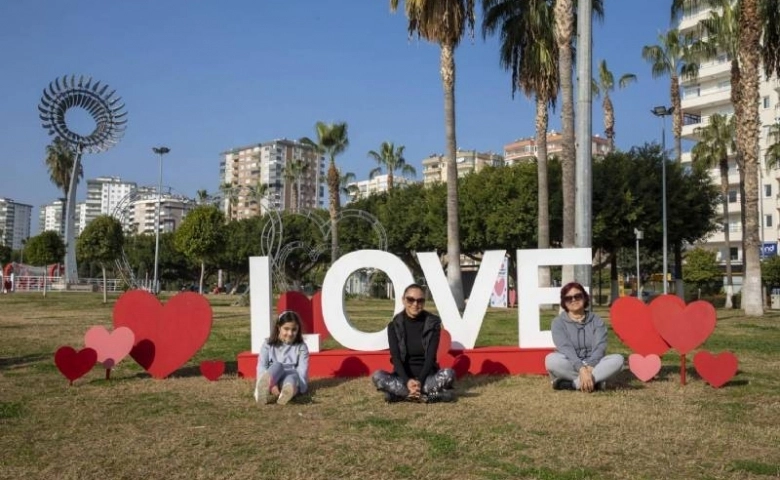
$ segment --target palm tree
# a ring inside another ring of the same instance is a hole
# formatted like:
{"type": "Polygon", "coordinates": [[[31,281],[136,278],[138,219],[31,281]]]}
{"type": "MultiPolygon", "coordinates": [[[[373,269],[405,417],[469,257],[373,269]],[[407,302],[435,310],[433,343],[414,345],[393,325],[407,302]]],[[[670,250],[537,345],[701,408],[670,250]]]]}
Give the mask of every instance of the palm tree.
{"type": "Polygon", "coordinates": [[[729,187],[728,175],[729,171],[729,155],[736,153],[735,132],[735,116],[728,117],[717,114],[713,114],[709,120],[709,124],[705,127],[695,129],[695,133],[701,138],[692,150],[693,161],[704,164],[708,169],[718,165],[720,171],[722,204],[723,212],[723,227],[725,248],[726,272],[726,301],[725,308],[732,308],[733,282],[730,250],[731,246],[730,242],[728,197],[729,187]]]}
{"type": "Polygon", "coordinates": [[[397,147],[391,142],[382,142],[379,152],[372,150],[368,152],[368,156],[376,161],[379,166],[371,170],[369,174],[369,178],[373,178],[377,175],[381,174],[383,166],[387,169],[387,190],[392,191],[393,187],[394,171],[400,171],[402,175],[408,174],[412,176],[416,176],[416,171],[414,167],[406,163],[403,154],[406,146],[401,145],[397,147]]]}
{"type": "Polygon", "coordinates": [[[219,186],[219,188],[223,197],[223,204],[225,211],[226,218],[228,222],[234,219],[233,216],[233,209],[238,199],[238,190],[234,184],[227,182],[219,186]]]}
{"type": "Polygon", "coordinates": [[[772,143],[770,144],[765,153],[766,169],[775,169],[780,168],[780,122],[777,122],[770,127],[768,133],[768,138],[771,138],[772,143]]]}
{"type": "Polygon", "coordinates": [[[203,189],[199,189],[196,193],[196,203],[200,205],[206,204],[206,203],[210,202],[211,198],[207,190],[203,189]]]}
{"type": "MultiPolygon", "coordinates": [[[[607,67],[606,60],[602,60],[599,65],[598,80],[593,79],[593,91],[596,97],[602,96],[602,106],[604,117],[605,134],[609,143],[609,151],[614,151],[615,125],[615,118],[613,105],[610,96],[610,92],[614,92],[615,84],[614,74],[607,67]]],[[[622,89],[626,87],[630,84],[637,81],[637,75],[630,73],[625,73],[619,79],[617,83],[618,88],[622,89]]]]}
{"type": "MultiPolygon", "coordinates": [[[[459,232],[456,152],[457,148],[456,135],[454,86],[455,82],[455,68],[454,51],[459,44],[467,28],[473,33],[475,20],[474,9],[474,0],[405,0],[405,13],[408,20],[408,31],[410,35],[414,34],[440,46],[440,70],[444,93],[445,134],[447,149],[447,276],[454,301],[461,312],[465,306],[460,264],[460,237],[459,232]]],[[[396,12],[400,0],[390,0],[391,11],[396,12]]]]}
{"type": "Polygon", "coordinates": [[[680,98],[680,76],[689,77],[695,77],[698,73],[698,61],[695,50],[682,38],[677,29],[673,29],[658,35],[659,44],[643,46],[642,57],[651,64],[651,71],[654,78],[665,76],[670,76],[670,97],[673,109],[673,132],[675,144],[675,160],[680,161],[682,150],[681,142],[682,122],[682,112],[680,98]]]}
{"type": "Polygon", "coordinates": [[[286,181],[292,186],[291,205],[290,209],[294,212],[300,212],[300,205],[299,205],[301,196],[300,193],[301,186],[300,182],[302,177],[309,167],[309,163],[299,159],[297,160],[291,160],[285,168],[284,176],[286,181]]]}
{"type": "Polygon", "coordinates": [[[347,172],[343,174],[340,173],[340,195],[345,195],[350,201],[355,199],[355,198],[359,192],[359,188],[354,184],[356,177],[354,173],[350,172],[347,172]]]}
{"type": "Polygon", "coordinates": [[[265,212],[262,211],[262,201],[267,195],[270,188],[268,184],[258,181],[254,186],[250,185],[246,187],[246,197],[250,205],[258,207],[258,214],[261,215],[265,212]]]}
{"type": "Polygon", "coordinates": [[[329,166],[327,176],[327,181],[329,193],[329,211],[331,223],[331,262],[335,262],[338,257],[338,234],[337,217],[340,206],[340,175],[335,163],[335,157],[345,151],[349,147],[348,128],[346,121],[328,124],[320,121],[316,123],[315,127],[317,138],[317,143],[308,138],[301,138],[301,143],[311,146],[318,155],[327,155],[329,159],[329,166]]]}
{"type": "MultiPolygon", "coordinates": [[[[70,198],[69,193],[71,175],[76,157],[76,153],[67,143],[56,137],[51,144],[46,147],[46,155],[45,160],[51,181],[58,189],[62,190],[65,200],[62,205],[63,211],[62,210],[63,228],[68,219],[67,210],[67,202],[71,201],[75,202],[75,191],[73,200],[70,198]]],[[[77,181],[83,178],[83,167],[79,161],[79,171],[77,181]]]]}

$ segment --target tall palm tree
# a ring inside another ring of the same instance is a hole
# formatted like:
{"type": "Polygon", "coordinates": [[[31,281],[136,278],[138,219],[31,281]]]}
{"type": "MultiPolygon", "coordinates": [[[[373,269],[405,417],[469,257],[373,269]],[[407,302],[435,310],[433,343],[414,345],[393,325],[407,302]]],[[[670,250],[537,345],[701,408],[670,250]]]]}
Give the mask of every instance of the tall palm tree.
{"type": "Polygon", "coordinates": [[[196,203],[200,205],[207,204],[211,199],[211,197],[206,189],[199,189],[196,193],[196,203]]]}
{"type": "Polygon", "coordinates": [[[246,187],[246,197],[250,205],[257,207],[257,212],[260,216],[264,213],[262,209],[262,201],[267,195],[270,188],[268,184],[259,181],[254,185],[250,185],[246,187]]]}
{"type": "Polygon", "coordinates": [[[284,174],[285,180],[292,186],[291,197],[291,210],[294,212],[300,212],[301,184],[301,178],[308,169],[310,164],[299,159],[300,160],[291,160],[285,168],[284,174]]]}
{"type": "Polygon", "coordinates": [[[772,143],[768,147],[765,153],[766,168],[771,169],[775,169],[780,168],[780,122],[775,122],[769,129],[768,134],[768,138],[770,138],[772,143]]]}
{"type": "MultiPolygon", "coordinates": [[[[447,276],[452,295],[459,310],[463,310],[465,306],[460,264],[460,236],[459,232],[456,152],[457,148],[456,135],[454,86],[455,82],[455,67],[454,52],[467,29],[473,33],[475,20],[474,0],[405,0],[405,13],[408,20],[408,32],[440,46],[440,71],[444,93],[445,133],[447,156],[447,276]]],[[[400,0],[390,0],[391,11],[396,12],[400,0]]]]}
{"type": "Polygon", "coordinates": [[[233,210],[238,199],[238,188],[233,184],[229,182],[225,182],[227,183],[221,184],[219,188],[222,194],[224,204],[226,218],[228,222],[234,220],[234,212],[233,210]]]}
{"type": "Polygon", "coordinates": [[[335,163],[335,157],[345,151],[349,147],[348,128],[347,122],[340,122],[328,124],[320,121],[316,123],[315,128],[317,141],[315,142],[308,138],[301,138],[301,143],[311,146],[318,155],[327,155],[329,159],[329,166],[327,176],[327,182],[329,193],[329,211],[331,223],[331,262],[335,262],[338,258],[338,250],[339,250],[337,217],[340,206],[340,175],[335,163]]]}
{"type": "MultiPolygon", "coordinates": [[[[606,61],[602,59],[599,65],[598,79],[593,79],[593,91],[596,97],[602,96],[602,107],[604,118],[605,134],[609,143],[609,150],[614,152],[615,124],[614,106],[609,94],[615,90],[615,78],[613,72],[608,69],[606,61]]],[[[619,89],[623,89],[632,83],[637,81],[637,76],[632,73],[624,73],[618,80],[617,85],[619,89]]]]}
{"type": "Polygon", "coordinates": [[[695,77],[698,73],[698,58],[696,52],[686,40],[682,37],[677,29],[672,29],[658,35],[658,44],[644,46],[642,50],[642,57],[650,63],[652,76],[656,78],[666,76],[670,76],[670,99],[674,110],[672,117],[675,152],[675,158],[679,163],[682,152],[681,140],[682,124],[682,113],[680,95],[680,77],[695,77]]]}
{"type": "Polygon", "coordinates": [[[355,174],[351,172],[347,172],[342,174],[340,173],[340,195],[343,195],[347,197],[348,201],[354,200],[359,192],[359,188],[354,184],[356,178],[355,174]]]}
{"type": "Polygon", "coordinates": [[[729,222],[729,201],[728,197],[729,187],[728,175],[729,171],[729,156],[736,153],[735,133],[736,129],[734,116],[728,117],[719,114],[715,114],[710,117],[708,126],[695,129],[695,133],[699,136],[700,140],[692,149],[692,161],[704,164],[708,169],[715,166],[719,166],[721,185],[721,196],[723,212],[723,227],[725,248],[726,274],[726,303],[725,308],[732,308],[733,282],[730,249],[731,248],[729,222]]]}
{"type": "Polygon", "coordinates": [[[394,183],[394,172],[398,171],[403,175],[407,175],[416,176],[416,171],[414,167],[406,163],[403,154],[406,146],[401,145],[397,147],[391,142],[382,142],[379,152],[372,150],[368,152],[368,156],[376,161],[378,166],[370,171],[369,177],[373,178],[377,175],[381,174],[384,166],[387,171],[387,187],[388,191],[392,191],[394,183]]]}
{"type": "MultiPolygon", "coordinates": [[[[73,200],[70,198],[69,193],[70,184],[74,163],[76,160],[76,153],[67,143],[56,137],[51,144],[46,147],[46,154],[45,161],[52,183],[63,192],[65,200],[62,205],[63,211],[62,210],[63,228],[68,220],[67,207],[69,201],[75,202],[75,191],[73,200]]],[[[77,181],[83,178],[83,167],[79,161],[79,167],[77,181]]]]}

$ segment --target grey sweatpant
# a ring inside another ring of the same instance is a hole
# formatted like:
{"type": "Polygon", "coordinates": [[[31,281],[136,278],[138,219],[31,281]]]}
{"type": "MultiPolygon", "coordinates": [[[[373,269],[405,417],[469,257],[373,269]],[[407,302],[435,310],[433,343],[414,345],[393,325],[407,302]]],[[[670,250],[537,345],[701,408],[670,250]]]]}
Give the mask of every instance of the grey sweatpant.
{"type": "MultiPolygon", "coordinates": [[[[372,381],[375,387],[379,390],[391,393],[399,397],[406,397],[410,394],[407,387],[399,376],[382,370],[377,370],[372,376],[372,381]]],[[[445,389],[451,389],[453,385],[455,377],[455,373],[453,369],[449,368],[444,368],[433,374],[428,376],[422,384],[422,393],[426,395],[437,393],[445,389]]]]}
{"type": "MultiPolygon", "coordinates": [[[[552,352],[546,356],[545,362],[545,366],[549,374],[552,379],[561,378],[573,381],[575,389],[580,389],[579,374],[567,357],[558,352],[552,352]]],[[[595,383],[601,382],[609,379],[621,371],[624,363],[624,357],[619,354],[611,354],[603,357],[599,363],[594,366],[592,373],[595,383]]]]}
{"type": "MultiPolygon", "coordinates": [[[[301,383],[297,372],[292,368],[286,368],[282,363],[273,363],[264,373],[268,375],[269,383],[266,388],[267,391],[274,386],[278,386],[280,390],[285,384],[292,384],[296,392],[300,391],[301,383]]],[[[258,382],[260,382],[262,375],[258,377],[258,382]]],[[[262,389],[261,385],[258,390],[262,389]]]]}

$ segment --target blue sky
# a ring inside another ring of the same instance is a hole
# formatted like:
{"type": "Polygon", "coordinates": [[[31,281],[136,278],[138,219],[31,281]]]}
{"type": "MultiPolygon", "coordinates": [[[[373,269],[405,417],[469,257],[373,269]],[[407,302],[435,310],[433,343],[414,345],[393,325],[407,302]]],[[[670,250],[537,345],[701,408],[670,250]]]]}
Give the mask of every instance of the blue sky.
{"type": "MultiPolygon", "coordinates": [[[[35,206],[32,233],[37,233],[37,208],[61,195],[49,180],[43,159],[50,138],[41,126],[37,110],[42,91],[54,78],[68,74],[87,74],[115,88],[127,105],[130,121],[122,142],[105,153],[84,156],[85,179],[110,174],[143,185],[157,184],[158,161],[150,148],[162,144],[172,149],[165,159],[164,183],[189,196],[202,188],[215,193],[219,184],[219,153],[229,148],[284,137],[313,136],[315,121],[347,121],[351,146],[337,161],[339,167],[363,180],[374,166],[365,155],[386,140],[405,145],[407,161],[420,171],[422,157],[444,150],[443,103],[437,45],[407,37],[404,13],[391,14],[387,0],[262,0],[201,1],[169,0],[100,1],[8,0],[0,2],[0,91],[4,92],[0,105],[0,196],[35,206]]],[[[669,2],[662,0],[605,0],[605,19],[594,23],[594,65],[604,58],[616,76],[631,71],[640,81],[615,94],[617,144],[621,149],[660,139],[661,122],[648,112],[654,105],[668,104],[669,78],[652,79],[649,66],[641,57],[641,46],[657,43],[657,33],[669,27],[669,2]]],[[[534,134],[534,103],[521,95],[511,98],[510,75],[499,67],[497,40],[483,40],[479,29],[473,41],[466,39],[457,50],[456,116],[459,148],[500,152],[507,142],[534,134]]],[[[604,131],[600,103],[594,99],[593,133],[604,131]]],[[[76,130],[85,130],[91,123],[76,111],[69,120],[76,130]]],[[[559,130],[560,110],[551,114],[551,128],[559,130]]],[[[79,200],[86,196],[84,181],[79,188],[79,200]]]]}

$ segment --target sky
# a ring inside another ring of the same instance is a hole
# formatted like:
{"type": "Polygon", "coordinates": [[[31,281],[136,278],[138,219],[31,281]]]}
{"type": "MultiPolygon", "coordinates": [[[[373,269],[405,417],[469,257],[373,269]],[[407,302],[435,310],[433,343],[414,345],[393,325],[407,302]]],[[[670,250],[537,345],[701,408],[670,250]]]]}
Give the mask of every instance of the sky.
{"type": "MultiPolygon", "coordinates": [[[[218,192],[220,153],[231,148],[282,138],[314,137],[315,122],[347,121],[349,129],[350,148],[336,160],[340,169],[364,180],[376,165],[366,154],[388,140],[406,146],[405,157],[422,179],[422,158],[445,151],[444,116],[438,45],[407,36],[407,23],[402,10],[392,15],[388,0],[229,0],[143,0],[125,1],[85,0],[0,1],[0,92],[0,196],[34,206],[31,235],[38,233],[38,208],[62,195],[49,179],[44,161],[45,149],[52,139],[42,127],[37,108],[44,88],[56,78],[72,74],[90,76],[115,89],[126,105],[129,123],[123,139],[109,151],[83,156],[85,179],[111,175],[143,185],[157,185],[160,165],[151,148],[163,144],[172,150],[164,158],[164,185],[192,197],[198,189],[218,192]]],[[[605,19],[593,23],[593,73],[603,58],[617,78],[626,72],[638,75],[638,82],[612,94],[616,117],[616,144],[621,149],[661,140],[661,121],[649,112],[654,105],[669,105],[669,78],[652,78],[649,64],[641,58],[641,47],[658,43],[658,34],[670,27],[669,0],[605,0],[605,19]]],[[[456,126],[458,148],[498,152],[513,140],[534,135],[534,102],[520,94],[511,96],[511,75],[499,66],[497,38],[482,39],[480,11],[473,40],[466,37],[456,51],[456,126]]],[[[72,108],[67,118],[71,129],[87,134],[94,126],[85,112],[72,108]]],[[[600,100],[593,99],[593,133],[604,135],[600,100]]],[[[550,129],[560,130],[560,109],[550,114],[550,129]]],[[[78,201],[86,197],[86,181],[79,184],[78,201]]]]}

